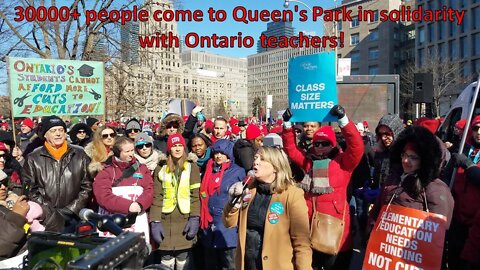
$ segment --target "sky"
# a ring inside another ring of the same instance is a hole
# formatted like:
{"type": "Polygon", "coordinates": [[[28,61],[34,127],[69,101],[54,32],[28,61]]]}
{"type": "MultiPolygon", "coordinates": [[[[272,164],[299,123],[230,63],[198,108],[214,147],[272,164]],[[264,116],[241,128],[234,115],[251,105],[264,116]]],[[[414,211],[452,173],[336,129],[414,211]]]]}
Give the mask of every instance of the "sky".
{"type": "MultiPolygon", "coordinates": [[[[256,43],[262,31],[267,30],[267,22],[250,22],[246,24],[234,21],[232,12],[236,6],[242,6],[250,10],[284,10],[284,0],[212,0],[208,1],[190,0],[182,0],[181,9],[188,10],[194,10],[199,9],[204,12],[204,22],[178,22],[178,30],[180,35],[185,35],[190,32],[194,32],[200,35],[211,36],[214,32],[218,35],[233,36],[237,36],[237,32],[242,32],[244,36],[247,35],[252,36],[255,40],[255,45],[251,48],[196,48],[193,50],[202,50],[233,57],[246,57],[256,53],[256,43]],[[225,10],[227,14],[227,20],[224,22],[212,22],[208,19],[207,10],[211,7],[216,10],[225,10]]],[[[291,0],[288,8],[293,10],[294,5],[298,5],[299,10],[307,10],[309,18],[307,22],[298,22],[298,13],[294,12],[294,19],[293,23],[296,33],[299,31],[314,32],[320,36],[323,34],[323,21],[312,22],[311,18],[311,14],[306,5],[311,8],[318,6],[325,8],[333,7],[337,1],[331,0],[318,0],[320,1],[308,0],[302,1],[305,5],[291,0]]]]}

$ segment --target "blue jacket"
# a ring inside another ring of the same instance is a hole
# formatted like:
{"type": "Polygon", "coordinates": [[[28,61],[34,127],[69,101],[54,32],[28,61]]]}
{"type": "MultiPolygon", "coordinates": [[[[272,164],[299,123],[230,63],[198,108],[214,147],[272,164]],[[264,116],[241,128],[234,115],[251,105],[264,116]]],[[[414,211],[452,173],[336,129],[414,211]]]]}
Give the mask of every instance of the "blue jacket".
{"type": "Polygon", "coordinates": [[[236,227],[228,229],[225,227],[222,221],[222,215],[225,204],[228,203],[229,197],[228,190],[235,183],[243,180],[245,176],[245,170],[234,163],[233,152],[233,143],[227,140],[222,140],[217,141],[212,147],[212,153],[221,152],[227,155],[231,159],[230,167],[224,171],[223,178],[220,187],[219,192],[216,192],[210,196],[208,203],[208,209],[213,218],[213,222],[208,229],[202,230],[201,235],[202,235],[201,240],[203,246],[211,248],[223,248],[236,247],[238,240],[238,231],[236,227]]]}

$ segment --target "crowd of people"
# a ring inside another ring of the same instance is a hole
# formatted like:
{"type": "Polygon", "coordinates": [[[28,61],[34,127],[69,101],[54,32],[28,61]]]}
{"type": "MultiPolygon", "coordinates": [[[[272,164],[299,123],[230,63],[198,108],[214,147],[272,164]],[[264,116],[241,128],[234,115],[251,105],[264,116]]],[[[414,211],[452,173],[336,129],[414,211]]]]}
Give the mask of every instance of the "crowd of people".
{"type": "MultiPolygon", "coordinates": [[[[329,113],[338,120],[333,126],[315,122],[291,123],[289,113],[270,127],[252,118],[239,119],[219,117],[209,120],[199,116],[203,108],[197,105],[188,117],[168,113],[158,124],[132,118],[124,123],[117,121],[102,121],[89,117],[83,120],[76,117],[66,121],[55,115],[35,120],[26,118],[17,123],[19,130],[0,130],[0,222],[4,229],[0,231],[0,258],[10,258],[25,250],[27,235],[33,231],[75,232],[80,221],[79,212],[82,208],[90,208],[101,214],[138,214],[132,230],[143,233],[151,251],[147,263],[160,265],[168,269],[243,269],[247,270],[274,269],[350,269],[354,249],[364,249],[368,243],[369,235],[384,205],[397,205],[443,215],[448,223],[442,265],[444,269],[480,269],[480,210],[475,206],[480,193],[480,115],[473,118],[469,130],[465,130],[466,119],[456,122],[454,139],[444,142],[434,134],[441,121],[434,119],[421,118],[405,124],[397,115],[384,115],[371,133],[367,121],[355,123],[340,105],[335,105],[329,113]],[[314,230],[314,221],[325,217],[342,221],[336,245],[325,248],[319,243],[322,238],[333,237],[314,230]],[[468,132],[464,153],[457,153],[463,132],[468,132]],[[451,191],[449,186],[454,172],[456,177],[451,191]]],[[[108,236],[104,231],[98,234],[108,236]]]]}

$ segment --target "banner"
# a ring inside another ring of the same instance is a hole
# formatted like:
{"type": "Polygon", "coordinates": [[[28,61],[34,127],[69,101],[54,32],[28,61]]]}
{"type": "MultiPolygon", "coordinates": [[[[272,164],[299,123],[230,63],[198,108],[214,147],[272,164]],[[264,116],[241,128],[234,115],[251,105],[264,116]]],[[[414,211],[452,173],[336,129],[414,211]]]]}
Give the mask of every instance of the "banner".
{"type": "Polygon", "coordinates": [[[9,88],[12,109],[12,113],[14,117],[25,117],[59,115],[103,115],[105,110],[104,83],[104,69],[103,62],[81,61],[50,59],[22,58],[18,58],[8,57],[9,88]]]}
{"type": "Polygon", "coordinates": [[[332,117],[329,113],[330,109],[338,103],[336,87],[335,64],[335,52],[329,52],[292,58],[289,60],[288,69],[288,95],[289,107],[292,111],[293,115],[290,122],[304,122],[313,121],[324,122],[337,121],[336,117],[332,117]]]}
{"type": "Polygon", "coordinates": [[[446,217],[441,215],[395,205],[383,206],[381,213],[370,236],[365,254],[363,265],[363,270],[386,269],[384,270],[411,269],[440,270],[441,266],[446,226],[446,217]]]}

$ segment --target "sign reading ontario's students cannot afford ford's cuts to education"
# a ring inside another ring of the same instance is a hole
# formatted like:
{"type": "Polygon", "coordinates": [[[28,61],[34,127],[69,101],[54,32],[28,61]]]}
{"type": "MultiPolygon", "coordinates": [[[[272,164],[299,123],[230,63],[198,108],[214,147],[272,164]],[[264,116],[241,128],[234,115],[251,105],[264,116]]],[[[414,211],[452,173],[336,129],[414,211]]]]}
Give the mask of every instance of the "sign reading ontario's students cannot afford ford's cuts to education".
{"type": "Polygon", "coordinates": [[[389,270],[437,270],[441,269],[441,265],[446,227],[446,217],[441,215],[396,205],[383,206],[383,207],[370,236],[365,254],[363,266],[364,270],[382,269],[389,270]]]}
{"type": "Polygon", "coordinates": [[[293,115],[290,121],[295,122],[302,122],[315,121],[322,122],[337,121],[329,113],[330,109],[338,102],[336,85],[335,62],[335,52],[330,52],[304,56],[296,57],[289,60],[288,73],[288,95],[289,107],[292,111],[293,115]]]}
{"type": "Polygon", "coordinates": [[[103,115],[105,106],[104,87],[104,67],[102,62],[84,61],[76,61],[52,59],[20,58],[9,57],[8,62],[9,86],[13,117],[25,117],[55,115],[103,115]]]}

